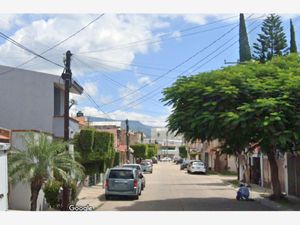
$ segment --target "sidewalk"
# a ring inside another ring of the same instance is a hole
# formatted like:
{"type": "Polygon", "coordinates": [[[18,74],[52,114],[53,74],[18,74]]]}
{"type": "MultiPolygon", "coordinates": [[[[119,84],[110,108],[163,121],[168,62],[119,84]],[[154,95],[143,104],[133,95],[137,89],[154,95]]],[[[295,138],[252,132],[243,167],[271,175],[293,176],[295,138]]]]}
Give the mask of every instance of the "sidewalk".
{"type": "MultiPolygon", "coordinates": [[[[286,196],[286,200],[274,201],[273,201],[267,198],[272,194],[272,190],[267,188],[262,187],[254,184],[251,184],[250,192],[251,194],[251,198],[252,198],[264,205],[269,207],[274,210],[279,211],[299,211],[300,209],[300,198],[295,197],[293,196],[286,196]]],[[[238,187],[234,185],[229,182],[230,180],[234,180],[237,178],[235,177],[225,176],[219,175],[221,180],[225,183],[229,185],[234,189],[237,191],[238,187]]]]}
{"type": "Polygon", "coordinates": [[[89,205],[89,206],[93,207],[93,210],[97,210],[96,209],[104,204],[104,190],[102,184],[103,183],[101,183],[94,186],[87,187],[83,187],[79,194],[78,199],[79,199],[76,205],[77,206],[85,206],[89,205]]]}

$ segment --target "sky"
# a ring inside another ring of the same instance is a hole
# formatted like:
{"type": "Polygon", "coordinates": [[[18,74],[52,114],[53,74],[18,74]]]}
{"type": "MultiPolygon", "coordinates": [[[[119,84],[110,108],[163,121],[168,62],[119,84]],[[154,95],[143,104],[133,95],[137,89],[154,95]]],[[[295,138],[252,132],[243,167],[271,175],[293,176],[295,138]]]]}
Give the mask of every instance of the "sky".
{"type": "MultiPolygon", "coordinates": [[[[172,110],[161,102],[163,88],[170,86],[180,75],[191,75],[206,71],[218,69],[230,65],[223,62],[236,62],[238,58],[238,30],[239,14],[110,14],[102,15],[98,14],[0,14],[0,31],[24,46],[40,54],[78,31],[97,18],[98,19],[81,31],[53,49],[43,54],[44,57],[62,66],[64,55],[68,49],[72,52],[71,68],[74,79],[83,86],[86,94],[80,96],[72,95],[71,97],[78,103],[70,109],[73,115],[80,110],[87,116],[94,116],[122,120],[138,120],[145,124],[155,126],[165,126],[167,117],[172,110]]],[[[16,67],[35,56],[0,38],[0,64],[16,67]]],[[[50,73],[58,76],[62,74],[63,68],[41,59],[37,58],[19,68],[50,73]]],[[[260,24],[267,14],[245,14],[247,29],[251,48],[260,30],[260,24]]],[[[293,18],[296,33],[297,43],[300,43],[300,15],[290,14],[281,14],[287,38],[289,44],[289,19],[293,18]]]]}

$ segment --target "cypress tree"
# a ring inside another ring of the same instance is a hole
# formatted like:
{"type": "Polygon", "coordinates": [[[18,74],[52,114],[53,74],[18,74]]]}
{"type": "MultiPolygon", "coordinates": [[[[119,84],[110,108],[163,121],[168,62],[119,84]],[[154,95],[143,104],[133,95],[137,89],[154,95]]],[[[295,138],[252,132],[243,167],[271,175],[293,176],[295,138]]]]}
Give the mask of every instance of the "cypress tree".
{"type": "Polygon", "coordinates": [[[288,50],[287,47],[287,42],[285,34],[283,30],[282,22],[280,16],[274,14],[270,14],[264,21],[261,28],[262,33],[258,34],[257,43],[254,43],[253,48],[254,46],[254,53],[255,53],[254,57],[258,60],[263,63],[267,61],[267,60],[271,60],[273,56],[286,54],[288,50]]]}
{"type": "Polygon", "coordinates": [[[239,50],[240,62],[248,61],[251,60],[251,53],[248,38],[245,21],[243,12],[242,14],[241,12],[240,16],[239,33],[239,50]]]}
{"type": "Polygon", "coordinates": [[[291,18],[290,20],[290,53],[297,53],[297,48],[295,34],[294,26],[291,18]]]}

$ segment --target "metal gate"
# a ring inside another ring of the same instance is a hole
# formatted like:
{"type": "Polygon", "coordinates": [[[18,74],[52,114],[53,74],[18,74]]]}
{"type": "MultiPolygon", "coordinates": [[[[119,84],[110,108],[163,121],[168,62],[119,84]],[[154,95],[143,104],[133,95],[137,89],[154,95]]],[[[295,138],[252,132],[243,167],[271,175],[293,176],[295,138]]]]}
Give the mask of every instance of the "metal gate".
{"type": "Polygon", "coordinates": [[[288,194],[300,197],[300,156],[296,156],[291,154],[288,154],[287,157],[288,179],[288,194]]]}

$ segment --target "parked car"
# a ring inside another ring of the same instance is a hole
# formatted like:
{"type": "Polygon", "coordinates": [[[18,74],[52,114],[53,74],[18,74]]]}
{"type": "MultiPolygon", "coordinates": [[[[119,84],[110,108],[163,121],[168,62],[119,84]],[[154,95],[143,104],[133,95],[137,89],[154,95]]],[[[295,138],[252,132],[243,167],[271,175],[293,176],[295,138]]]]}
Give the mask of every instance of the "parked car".
{"type": "Polygon", "coordinates": [[[146,159],[143,161],[146,161],[150,163],[151,163],[152,167],[153,165],[152,159],[146,159]]]}
{"type": "Polygon", "coordinates": [[[157,164],[158,162],[158,161],[157,157],[152,157],[152,162],[153,164],[157,164]]]}
{"type": "Polygon", "coordinates": [[[187,172],[190,173],[201,173],[206,174],[207,170],[205,165],[202,161],[198,160],[194,160],[196,161],[192,161],[188,164],[187,168],[187,172]]]}
{"type": "Polygon", "coordinates": [[[153,171],[153,165],[148,161],[143,160],[140,165],[141,165],[141,166],[143,170],[143,172],[148,172],[152,173],[153,171]]]}
{"type": "Polygon", "coordinates": [[[170,162],[171,160],[171,158],[169,157],[165,157],[161,159],[161,161],[166,162],[170,162]]]}
{"type": "Polygon", "coordinates": [[[141,194],[141,190],[142,184],[138,170],[130,168],[111,168],[107,173],[105,181],[105,197],[108,201],[113,196],[130,196],[136,198],[134,199],[139,199],[139,195],[141,194]]]}
{"type": "Polygon", "coordinates": [[[180,170],[182,170],[186,169],[190,161],[188,160],[183,160],[183,161],[180,165],[180,170]]]}
{"type": "Polygon", "coordinates": [[[181,158],[179,158],[176,162],[176,164],[182,164],[183,163],[183,159],[181,158]]]}
{"type": "Polygon", "coordinates": [[[145,187],[146,183],[145,178],[143,174],[143,170],[140,164],[124,164],[123,167],[127,168],[131,168],[136,169],[139,173],[140,174],[139,177],[141,179],[142,183],[142,191],[145,187]]]}
{"type": "Polygon", "coordinates": [[[176,162],[181,158],[178,156],[174,156],[173,161],[174,163],[178,163],[176,162]]]}

